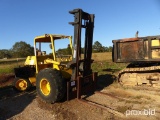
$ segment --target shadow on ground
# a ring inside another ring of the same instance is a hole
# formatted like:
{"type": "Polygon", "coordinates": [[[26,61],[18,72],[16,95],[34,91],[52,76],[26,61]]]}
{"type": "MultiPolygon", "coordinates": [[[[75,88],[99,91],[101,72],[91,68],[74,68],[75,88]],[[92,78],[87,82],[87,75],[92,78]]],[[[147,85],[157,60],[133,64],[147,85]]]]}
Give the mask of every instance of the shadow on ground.
{"type": "Polygon", "coordinates": [[[106,74],[98,75],[97,86],[97,88],[99,91],[105,88],[106,87],[107,87],[113,83],[116,82],[117,79],[116,75],[112,74],[115,73],[120,70],[118,69],[104,69],[101,71],[106,72],[106,74]]]}
{"type": "Polygon", "coordinates": [[[110,85],[116,81],[117,79],[115,75],[109,74],[103,74],[105,75],[100,75],[98,76],[97,85],[97,90],[99,90],[99,91],[110,85]]]}
{"type": "Polygon", "coordinates": [[[110,68],[106,69],[101,70],[103,71],[110,72],[114,73],[120,71],[120,69],[113,69],[110,68]]]}
{"type": "MultiPolygon", "coordinates": [[[[0,88],[0,120],[2,120],[9,119],[18,114],[22,112],[36,97],[36,93],[35,88],[34,88],[29,91],[21,93],[19,92],[14,91],[12,87],[10,86],[6,87],[0,88]]],[[[116,81],[116,77],[112,74],[109,74],[109,72],[115,72],[115,70],[107,69],[103,70],[106,71],[106,74],[100,75],[98,76],[97,85],[97,90],[101,90],[106,87],[110,85],[115,81],[116,81]]],[[[54,107],[56,106],[50,105],[52,107],[50,107],[51,109],[55,108],[55,113],[59,113],[60,109],[61,111],[61,106],[59,109],[59,105],[63,106],[61,104],[61,103],[65,102],[63,101],[59,104],[57,103],[58,108],[54,107]]],[[[65,113],[68,112],[67,110],[63,112],[65,113]]],[[[68,116],[72,114],[67,114],[68,116]]],[[[63,107],[62,108],[63,110],[63,107]]],[[[73,118],[73,115],[72,116],[73,118]]]]}
{"type": "Polygon", "coordinates": [[[22,112],[33,100],[36,96],[35,88],[32,88],[31,90],[24,92],[17,92],[11,87],[13,86],[7,86],[9,87],[4,87],[0,89],[0,120],[3,120],[8,119],[22,112]]]}

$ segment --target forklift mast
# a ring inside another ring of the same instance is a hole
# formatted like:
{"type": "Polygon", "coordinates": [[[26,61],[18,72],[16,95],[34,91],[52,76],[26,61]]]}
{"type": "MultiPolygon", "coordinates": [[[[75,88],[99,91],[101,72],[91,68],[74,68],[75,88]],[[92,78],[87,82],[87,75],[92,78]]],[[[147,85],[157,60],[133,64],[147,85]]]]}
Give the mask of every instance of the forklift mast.
{"type": "Polygon", "coordinates": [[[74,34],[73,49],[74,49],[72,62],[71,67],[72,65],[72,76],[71,80],[76,80],[79,75],[80,77],[80,72],[81,74],[81,76],[84,77],[89,75],[92,74],[91,63],[92,65],[93,60],[91,59],[92,55],[92,49],[93,37],[94,19],[94,14],[90,14],[85,12],[81,9],[74,9],[73,11],[69,11],[69,13],[74,15],[74,22],[70,22],[68,23],[74,26],[74,34]],[[84,59],[81,59],[82,52],[81,47],[81,33],[83,27],[85,30],[84,47],[84,59]],[[80,71],[80,67],[82,68],[80,71]]]}

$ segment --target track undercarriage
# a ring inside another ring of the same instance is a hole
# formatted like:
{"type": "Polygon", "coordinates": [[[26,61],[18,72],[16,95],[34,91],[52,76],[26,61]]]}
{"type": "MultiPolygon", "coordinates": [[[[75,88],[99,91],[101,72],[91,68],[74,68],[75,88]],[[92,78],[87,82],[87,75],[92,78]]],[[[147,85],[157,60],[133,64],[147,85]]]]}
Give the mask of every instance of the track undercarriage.
{"type": "Polygon", "coordinates": [[[131,63],[133,64],[130,64],[124,69],[119,72],[118,81],[119,79],[120,84],[124,85],[125,86],[140,86],[144,85],[152,87],[156,87],[160,88],[160,63],[146,63],[140,64],[142,63],[135,64],[131,63]]]}

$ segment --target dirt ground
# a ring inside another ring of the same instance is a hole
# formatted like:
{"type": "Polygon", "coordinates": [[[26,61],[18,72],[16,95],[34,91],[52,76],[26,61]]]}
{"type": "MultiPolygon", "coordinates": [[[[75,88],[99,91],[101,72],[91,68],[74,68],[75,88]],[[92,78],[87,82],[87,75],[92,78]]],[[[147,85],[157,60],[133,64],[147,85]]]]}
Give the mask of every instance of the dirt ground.
{"type": "MultiPolygon", "coordinates": [[[[91,94],[83,97],[84,99],[96,102],[108,108],[110,110],[105,110],[101,108],[86,104],[82,103],[75,99],[68,101],[64,101],[59,103],[51,104],[46,103],[37,96],[35,88],[33,88],[29,91],[25,92],[16,92],[11,86],[0,88],[0,120],[6,120],[4,119],[13,120],[45,120],[43,119],[50,120],[106,120],[140,120],[138,119],[145,120],[160,120],[160,98],[159,94],[160,90],[155,88],[141,87],[123,87],[114,81],[116,78],[112,75],[107,74],[99,76],[97,90],[108,94],[112,96],[107,96],[99,94],[91,94]],[[118,111],[116,112],[113,111],[118,111]]],[[[13,79],[13,75],[7,75],[6,81],[1,75],[1,80],[0,84],[4,86],[7,82],[11,82],[13,79]]]]}

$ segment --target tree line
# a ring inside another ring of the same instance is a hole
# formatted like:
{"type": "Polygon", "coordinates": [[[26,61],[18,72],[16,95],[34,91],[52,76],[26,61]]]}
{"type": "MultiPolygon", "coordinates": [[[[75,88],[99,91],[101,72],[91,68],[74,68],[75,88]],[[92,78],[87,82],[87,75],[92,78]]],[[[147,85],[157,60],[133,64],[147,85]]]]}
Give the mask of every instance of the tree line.
{"type": "Polygon", "coordinates": [[[11,49],[0,49],[0,59],[5,58],[21,58],[26,57],[30,55],[34,55],[34,49],[31,45],[26,43],[27,42],[21,41],[20,42],[16,42],[12,47],[11,49]]]}
{"type": "MultiPolygon", "coordinates": [[[[0,49],[0,59],[5,58],[21,58],[34,55],[34,47],[29,44],[28,44],[25,42],[23,41],[19,41],[21,42],[16,42],[12,47],[11,49],[0,49]]],[[[99,41],[95,41],[92,47],[93,48],[92,51],[93,53],[106,52],[111,52],[112,50],[112,46],[107,47],[102,45],[99,41]]],[[[70,47],[69,45],[65,48],[60,48],[55,52],[59,55],[70,55],[72,52],[70,47]]],[[[81,52],[84,53],[84,48],[81,48],[81,52]]]]}
{"type": "MultiPolygon", "coordinates": [[[[93,53],[106,52],[112,52],[112,46],[106,47],[108,46],[103,46],[99,41],[95,41],[92,47],[92,51],[93,53]]],[[[70,45],[69,47],[69,44],[67,48],[59,49],[55,52],[57,52],[57,54],[61,54],[65,55],[73,53],[71,51],[70,45]]],[[[84,48],[81,48],[81,52],[84,53],[84,48]]]]}

